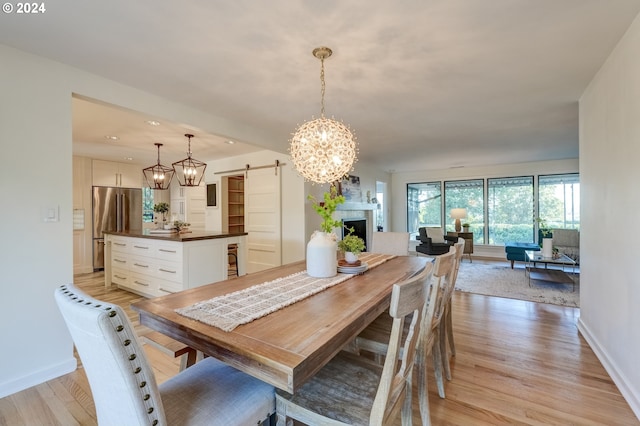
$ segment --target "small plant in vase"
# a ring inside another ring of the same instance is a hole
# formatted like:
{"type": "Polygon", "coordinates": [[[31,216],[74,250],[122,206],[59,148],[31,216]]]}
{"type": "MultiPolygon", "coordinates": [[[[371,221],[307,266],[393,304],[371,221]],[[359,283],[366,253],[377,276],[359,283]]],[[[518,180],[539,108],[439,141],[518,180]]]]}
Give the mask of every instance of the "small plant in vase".
{"type": "Polygon", "coordinates": [[[357,236],[352,234],[353,228],[349,229],[349,234],[345,236],[342,240],[338,242],[338,248],[345,253],[345,262],[352,264],[358,262],[358,256],[365,248],[365,244],[363,239],[357,236]]]}
{"type": "Polygon", "coordinates": [[[307,275],[319,278],[336,276],[337,272],[337,237],[333,231],[334,228],[342,226],[342,222],[333,218],[333,214],[339,205],[344,203],[345,199],[343,195],[338,195],[336,187],[332,184],[329,191],[324,193],[323,198],[324,202],[318,202],[313,196],[309,195],[308,199],[312,201],[312,207],[322,219],[320,226],[321,231],[315,231],[311,237],[307,246],[306,258],[307,264],[307,275]]]}
{"type": "Polygon", "coordinates": [[[542,239],[539,243],[542,249],[542,256],[548,258],[553,256],[553,248],[552,231],[547,225],[544,219],[538,217],[534,220],[536,220],[542,239]]]}
{"type": "Polygon", "coordinates": [[[175,220],[173,224],[174,228],[179,232],[187,231],[189,226],[190,226],[190,223],[184,222],[179,220],[175,220]]]}
{"type": "Polygon", "coordinates": [[[154,205],[153,209],[155,213],[158,213],[162,215],[162,221],[163,227],[166,223],[166,215],[169,211],[169,204],[165,202],[161,202],[154,205]]]}

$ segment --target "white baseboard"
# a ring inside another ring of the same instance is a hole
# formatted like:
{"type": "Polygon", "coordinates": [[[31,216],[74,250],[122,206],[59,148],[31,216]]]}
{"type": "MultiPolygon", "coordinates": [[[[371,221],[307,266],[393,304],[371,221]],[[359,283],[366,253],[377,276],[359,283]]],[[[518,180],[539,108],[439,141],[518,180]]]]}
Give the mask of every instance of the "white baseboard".
{"type": "Polygon", "coordinates": [[[77,366],[77,359],[72,355],[69,359],[59,364],[53,365],[46,369],[37,371],[33,373],[11,381],[0,383],[0,399],[12,394],[40,384],[76,370],[77,366]]]}
{"type": "Polygon", "coordinates": [[[584,322],[579,317],[578,324],[578,329],[582,335],[594,352],[601,363],[616,385],[638,419],[640,420],[640,394],[633,391],[632,387],[626,382],[624,375],[620,374],[619,369],[609,356],[606,350],[603,348],[584,322]]]}

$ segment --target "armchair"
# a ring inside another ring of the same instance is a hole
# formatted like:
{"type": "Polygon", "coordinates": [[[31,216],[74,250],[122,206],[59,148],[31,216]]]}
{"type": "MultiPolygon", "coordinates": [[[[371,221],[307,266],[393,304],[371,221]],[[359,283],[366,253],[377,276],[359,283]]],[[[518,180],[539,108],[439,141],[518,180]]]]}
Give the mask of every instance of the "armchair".
{"type": "Polygon", "coordinates": [[[437,255],[441,255],[447,253],[452,246],[457,242],[458,237],[444,235],[442,228],[436,227],[419,227],[419,235],[417,239],[421,242],[416,248],[417,252],[432,256],[437,255]]]}

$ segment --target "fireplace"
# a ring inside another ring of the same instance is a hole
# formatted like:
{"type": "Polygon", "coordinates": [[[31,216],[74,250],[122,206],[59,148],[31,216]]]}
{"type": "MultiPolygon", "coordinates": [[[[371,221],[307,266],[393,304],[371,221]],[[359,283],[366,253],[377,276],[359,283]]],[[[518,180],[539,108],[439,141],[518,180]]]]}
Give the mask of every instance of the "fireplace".
{"type": "Polygon", "coordinates": [[[367,232],[367,218],[351,218],[342,220],[343,225],[342,232],[342,238],[349,233],[348,229],[354,228],[352,234],[362,238],[365,243],[365,250],[366,252],[367,232]]]}

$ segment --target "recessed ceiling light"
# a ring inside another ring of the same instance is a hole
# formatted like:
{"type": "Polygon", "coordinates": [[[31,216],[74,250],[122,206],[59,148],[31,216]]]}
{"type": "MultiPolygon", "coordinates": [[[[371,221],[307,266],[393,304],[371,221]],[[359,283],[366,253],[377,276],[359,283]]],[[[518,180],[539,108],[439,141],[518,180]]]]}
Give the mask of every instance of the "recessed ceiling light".
{"type": "Polygon", "coordinates": [[[161,123],[157,121],[153,120],[147,120],[146,123],[152,126],[159,126],[161,123]]]}
{"type": "Polygon", "coordinates": [[[231,145],[235,144],[235,142],[231,140],[227,140],[226,143],[231,145]]]}
{"type": "Polygon", "coordinates": [[[118,136],[110,135],[105,135],[104,137],[109,140],[115,141],[119,139],[119,137],[118,136]]]}
{"type": "Polygon", "coordinates": [[[133,161],[133,157],[124,157],[125,160],[129,161],[133,161]]]}

